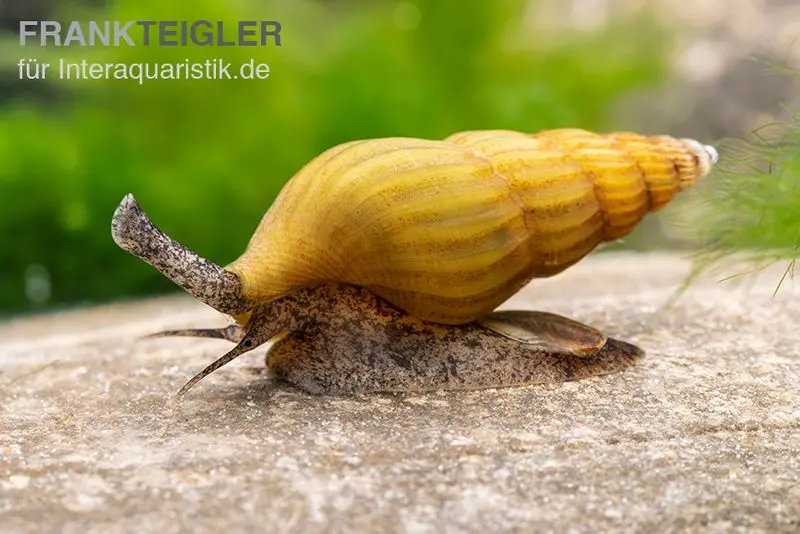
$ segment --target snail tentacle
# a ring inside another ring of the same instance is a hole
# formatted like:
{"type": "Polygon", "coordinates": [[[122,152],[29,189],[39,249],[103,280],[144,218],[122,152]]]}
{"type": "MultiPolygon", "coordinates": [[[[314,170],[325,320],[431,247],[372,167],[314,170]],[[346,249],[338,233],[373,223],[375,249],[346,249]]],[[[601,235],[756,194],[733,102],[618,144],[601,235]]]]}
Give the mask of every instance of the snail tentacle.
{"type": "Polygon", "coordinates": [[[181,329],[163,331],[147,335],[145,338],[176,337],[197,337],[226,340],[237,343],[242,340],[246,332],[244,328],[237,324],[232,324],[222,328],[181,329]]]}
{"type": "MultiPolygon", "coordinates": [[[[237,342],[236,346],[192,377],[176,394],[174,400],[179,401],[195,385],[204,378],[240,356],[270,341],[278,341],[284,337],[290,332],[292,327],[283,322],[282,318],[285,314],[284,307],[280,306],[263,305],[257,308],[251,315],[247,324],[243,327],[234,324],[216,331],[222,335],[238,336],[238,338],[230,340],[237,342]]],[[[199,329],[193,332],[200,332],[211,330],[199,329]]],[[[291,302],[291,297],[284,300],[291,302]]]]}
{"type": "Polygon", "coordinates": [[[148,263],[190,294],[210,306],[223,313],[234,315],[243,313],[253,308],[256,304],[242,296],[242,283],[237,275],[198,255],[168,236],[156,227],[139,205],[131,193],[124,197],[114,213],[111,224],[112,236],[118,246],[148,263]]]}
{"type": "Polygon", "coordinates": [[[232,349],[222,356],[204,368],[203,370],[196,374],[174,395],[174,402],[180,402],[185,394],[195,385],[204,378],[218,369],[247,352],[255,348],[252,342],[249,338],[244,338],[232,349]]]}
{"type": "Polygon", "coordinates": [[[242,284],[237,275],[198,255],[168,236],[154,225],[131,193],[122,199],[111,220],[111,234],[116,244],[122,249],[147,262],[194,297],[221,312],[233,315],[240,314],[254,307],[255,303],[248,300],[242,294],[242,284]]]}

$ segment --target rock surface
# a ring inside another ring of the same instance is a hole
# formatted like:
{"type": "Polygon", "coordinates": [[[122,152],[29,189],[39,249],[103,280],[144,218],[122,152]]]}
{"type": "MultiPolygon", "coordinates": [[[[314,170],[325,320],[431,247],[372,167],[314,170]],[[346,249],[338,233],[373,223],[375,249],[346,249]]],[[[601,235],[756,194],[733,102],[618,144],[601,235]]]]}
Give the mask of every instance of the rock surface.
{"type": "Polygon", "coordinates": [[[0,325],[0,524],[3,532],[247,532],[476,532],[517,530],[552,532],[800,531],[800,291],[787,282],[773,299],[780,272],[768,273],[743,287],[711,280],[697,283],[670,308],[661,309],[688,270],[688,263],[672,255],[606,254],[588,259],[560,276],[532,284],[507,304],[564,313],[639,345],[649,352],[642,364],[617,375],[564,384],[472,392],[330,398],[309,396],[251,370],[263,363],[263,350],[246,356],[201,382],[177,407],[167,403],[187,378],[226,348],[222,341],[178,339],[144,340],[139,336],[164,328],[225,324],[221,316],[186,297],[172,297],[15,320],[0,325]]]}

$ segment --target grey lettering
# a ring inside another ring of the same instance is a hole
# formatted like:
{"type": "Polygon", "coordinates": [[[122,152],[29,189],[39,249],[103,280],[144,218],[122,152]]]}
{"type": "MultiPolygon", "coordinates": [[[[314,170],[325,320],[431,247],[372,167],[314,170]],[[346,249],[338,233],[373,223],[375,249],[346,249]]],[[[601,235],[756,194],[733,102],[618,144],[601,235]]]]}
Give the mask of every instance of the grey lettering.
{"type": "Polygon", "coordinates": [[[134,23],[131,21],[127,22],[124,26],[120,26],[120,22],[116,21],[114,23],[114,46],[120,46],[120,40],[124,40],[128,46],[135,46],[135,44],[128,34],[127,32],[134,23]]]}
{"type": "Polygon", "coordinates": [[[200,46],[207,46],[213,44],[213,27],[210,21],[204,20],[198,20],[192,24],[190,32],[191,32],[191,39],[194,44],[200,46]],[[205,31],[201,30],[201,26],[205,28],[205,31]]]}
{"type": "Polygon", "coordinates": [[[276,21],[261,21],[261,46],[267,46],[267,38],[272,37],[274,42],[274,46],[281,46],[280,34],[281,28],[281,24],[276,21]]]}
{"type": "Polygon", "coordinates": [[[72,21],[69,26],[63,43],[64,46],[72,45],[73,41],[77,41],[79,45],[85,47],[87,43],[84,38],[83,32],[79,22],[75,21],[72,21]]]}
{"type": "Polygon", "coordinates": [[[256,46],[257,44],[255,39],[257,22],[255,21],[239,21],[238,28],[239,26],[239,38],[238,42],[239,46],[256,46]],[[253,39],[249,41],[245,38],[249,36],[253,37],[253,39]]]}
{"type": "Polygon", "coordinates": [[[110,46],[110,39],[111,33],[109,20],[104,22],[102,29],[96,21],[90,21],[89,26],[89,42],[90,46],[95,46],[98,41],[105,46],[110,46]]]}
{"type": "Polygon", "coordinates": [[[217,21],[217,46],[235,46],[235,41],[226,41],[224,35],[224,23],[221,21],[217,21]]]}
{"type": "Polygon", "coordinates": [[[41,45],[46,46],[48,36],[53,38],[55,46],[61,46],[61,39],[60,35],[61,29],[61,24],[56,21],[42,21],[41,25],[41,45]]]}
{"type": "Polygon", "coordinates": [[[150,46],[150,30],[157,22],[153,20],[144,20],[142,21],[138,21],[135,23],[143,28],[143,46],[150,46]]]}
{"type": "Polygon", "coordinates": [[[159,21],[159,46],[177,46],[178,44],[177,38],[175,41],[168,41],[167,38],[170,37],[177,37],[177,29],[169,29],[177,27],[177,21],[159,21]]]}
{"type": "Polygon", "coordinates": [[[180,45],[185,47],[187,44],[187,23],[185,20],[181,20],[183,21],[180,21],[180,31],[179,35],[180,35],[179,41],[180,45]]]}
{"type": "Polygon", "coordinates": [[[33,31],[27,29],[31,26],[38,27],[39,23],[36,21],[20,21],[19,26],[20,39],[19,44],[23,47],[26,43],[26,38],[29,37],[35,36],[37,32],[36,32],[35,28],[33,31]]]}

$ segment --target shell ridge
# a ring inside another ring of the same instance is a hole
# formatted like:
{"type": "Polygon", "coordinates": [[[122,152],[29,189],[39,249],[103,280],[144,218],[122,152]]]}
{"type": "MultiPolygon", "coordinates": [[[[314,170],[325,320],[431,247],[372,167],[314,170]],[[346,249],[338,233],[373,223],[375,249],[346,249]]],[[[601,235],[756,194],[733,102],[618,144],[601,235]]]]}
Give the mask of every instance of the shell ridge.
{"type": "MultiPolygon", "coordinates": [[[[591,185],[594,197],[597,202],[602,222],[601,234],[604,241],[606,240],[606,230],[609,226],[609,216],[605,207],[604,199],[596,179],[596,173],[585,166],[583,161],[574,155],[575,150],[580,151],[582,147],[579,145],[572,147],[563,139],[569,139],[569,134],[584,136],[594,140],[601,136],[597,134],[581,129],[560,129],[553,131],[558,135],[548,136],[548,142],[554,147],[564,153],[566,159],[580,168],[583,175],[591,185]]],[[[540,132],[534,135],[537,140],[549,132],[540,132]]]]}
{"type": "Polygon", "coordinates": [[[638,195],[623,199],[616,198],[612,201],[614,205],[613,217],[616,225],[609,224],[609,231],[604,233],[605,241],[613,241],[621,237],[620,233],[627,235],[651,210],[651,201],[646,179],[647,175],[639,164],[638,160],[632,153],[628,143],[633,142],[620,139],[614,134],[609,134],[602,137],[608,142],[610,147],[619,155],[619,159],[629,166],[628,171],[635,175],[635,185],[638,195]]]}
{"type": "MultiPolygon", "coordinates": [[[[620,139],[619,135],[634,135],[626,132],[618,132],[607,135],[607,137],[613,141],[613,146],[617,147],[622,152],[626,154],[633,163],[637,170],[640,177],[640,184],[645,192],[646,208],[646,213],[650,212],[653,206],[650,191],[647,185],[647,174],[641,165],[639,159],[633,156],[628,148],[625,140],[620,139]]],[[[646,138],[641,140],[645,142],[646,138]]]]}
{"type": "Polygon", "coordinates": [[[531,229],[527,219],[525,206],[523,201],[515,190],[510,181],[503,173],[499,172],[491,158],[477,150],[473,149],[471,151],[478,157],[482,159],[488,163],[494,176],[502,180],[505,185],[511,199],[515,203],[519,210],[519,215],[526,233],[527,238],[525,240],[529,254],[529,263],[536,257],[534,247],[530,238],[531,234],[531,229]]]}

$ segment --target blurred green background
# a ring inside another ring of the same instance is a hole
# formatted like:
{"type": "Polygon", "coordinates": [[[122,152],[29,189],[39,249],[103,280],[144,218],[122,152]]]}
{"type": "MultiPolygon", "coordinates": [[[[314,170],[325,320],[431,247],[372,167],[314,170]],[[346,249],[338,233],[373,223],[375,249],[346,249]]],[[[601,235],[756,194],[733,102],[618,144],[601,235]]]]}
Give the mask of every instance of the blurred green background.
{"type": "MultiPolygon", "coordinates": [[[[18,2],[3,3],[0,41],[0,315],[176,290],[153,269],[116,248],[109,235],[110,216],[124,193],[133,192],[158,226],[188,247],[223,265],[237,257],[282,185],[311,158],[333,145],[353,139],[386,136],[440,138],[463,129],[507,128],[528,131],[568,126],[599,130],[635,128],[649,133],[696,134],[672,111],[678,107],[691,114],[685,105],[663,97],[668,86],[677,84],[672,52],[681,24],[665,22],[650,10],[637,10],[588,28],[549,24],[540,14],[543,0],[284,1],[246,0],[144,0],[121,2],[18,2]],[[17,33],[19,20],[280,20],[282,47],[198,47],[20,48],[17,33]],[[268,80],[114,81],[18,80],[16,63],[23,56],[45,61],[168,62],[222,58],[236,64],[252,59],[271,65],[268,80]]],[[[652,226],[647,238],[632,238],[632,243],[659,243],[652,226]]],[[[724,129],[701,134],[728,134],[724,129]]]]}

